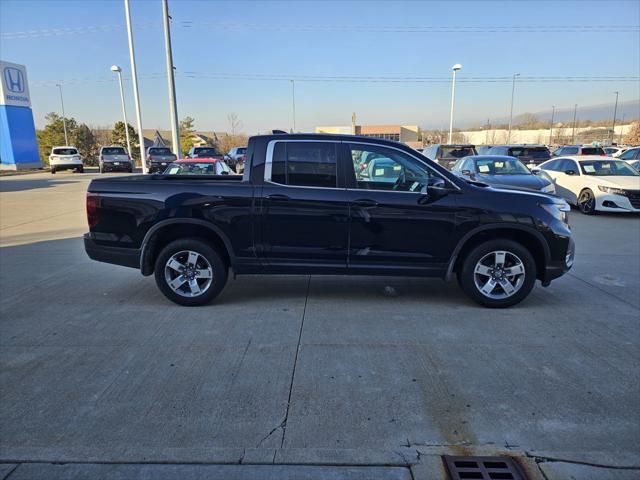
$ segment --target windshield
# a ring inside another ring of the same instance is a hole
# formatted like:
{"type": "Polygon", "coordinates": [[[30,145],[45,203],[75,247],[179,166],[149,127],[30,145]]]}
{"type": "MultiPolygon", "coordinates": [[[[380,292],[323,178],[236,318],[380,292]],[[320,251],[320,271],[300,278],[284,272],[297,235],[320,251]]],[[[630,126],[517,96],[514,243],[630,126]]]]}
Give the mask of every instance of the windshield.
{"type": "Polygon", "coordinates": [[[154,147],[149,149],[149,154],[164,155],[171,155],[172,153],[170,149],[168,148],[158,148],[154,147]]]}
{"type": "Polygon", "coordinates": [[[536,159],[546,159],[550,158],[550,151],[546,148],[509,148],[509,156],[520,157],[524,157],[536,159]]]}
{"type": "Polygon", "coordinates": [[[56,155],[77,155],[78,151],[74,148],[57,148],[53,150],[53,154],[56,155]]]}
{"type": "Polygon", "coordinates": [[[125,155],[127,154],[124,148],[120,147],[106,147],[102,149],[102,154],[105,155],[125,155]]]}
{"type": "Polygon", "coordinates": [[[592,161],[583,161],[579,162],[583,173],[586,175],[599,176],[639,176],[640,173],[627,163],[628,162],[613,160],[594,160],[592,161]]]}
{"type": "Polygon", "coordinates": [[[496,158],[486,157],[488,158],[481,158],[476,160],[477,171],[481,174],[490,175],[528,175],[532,173],[516,158],[506,158],[502,157],[496,158]]]}
{"type": "Polygon", "coordinates": [[[474,147],[452,147],[442,146],[441,149],[441,159],[454,159],[461,158],[467,156],[471,156],[476,154],[474,147]]]}
{"type": "Polygon", "coordinates": [[[605,155],[605,154],[604,150],[600,147],[583,147],[581,151],[582,155],[605,155]]]}
{"type": "Polygon", "coordinates": [[[164,173],[166,175],[213,175],[230,174],[231,172],[228,166],[222,162],[204,162],[200,163],[192,162],[186,162],[184,163],[173,163],[168,166],[164,173]]]}
{"type": "Polygon", "coordinates": [[[248,149],[245,148],[238,148],[237,151],[238,154],[246,154],[246,150],[248,149]]]}
{"type": "Polygon", "coordinates": [[[209,157],[218,155],[217,149],[213,148],[196,148],[194,151],[193,156],[196,157],[209,157]]]}

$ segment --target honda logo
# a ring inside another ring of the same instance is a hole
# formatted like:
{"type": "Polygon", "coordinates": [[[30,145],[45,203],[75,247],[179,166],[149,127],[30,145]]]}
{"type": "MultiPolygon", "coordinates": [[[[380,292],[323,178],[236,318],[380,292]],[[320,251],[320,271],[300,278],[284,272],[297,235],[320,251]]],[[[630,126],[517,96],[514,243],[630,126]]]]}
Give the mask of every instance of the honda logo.
{"type": "Polygon", "coordinates": [[[23,93],[25,89],[25,85],[24,76],[22,70],[16,68],[10,67],[5,67],[4,72],[4,78],[6,87],[8,91],[15,93],[23,93]]]}

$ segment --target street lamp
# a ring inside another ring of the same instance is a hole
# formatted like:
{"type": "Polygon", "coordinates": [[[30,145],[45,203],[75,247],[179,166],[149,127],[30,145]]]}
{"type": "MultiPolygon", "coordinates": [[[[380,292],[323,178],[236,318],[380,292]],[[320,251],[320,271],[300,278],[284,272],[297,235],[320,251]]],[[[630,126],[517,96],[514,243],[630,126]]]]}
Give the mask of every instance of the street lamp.
{"type": "Polygon", "coordinates": [[[292,133],[295,133],[296,129],[296,118],[295,97],[295,80],[291,80],[292,90],[292,108],[293,126],[292,133]]]}
{"type": "Polygon", "coordinates": [[[616,99],[615,103],[613,119],[612,132],[612,144],[615,139],[615,128],[617,111],[619,92],[615,91],[616,99]]]}
{"type": "Polygon", "coordinates": [[[552,106],[552,111],[550,127],[549,142],[549,146],[553,145],[552,144],[553,127],[555,112],[555,106],[552,106]]]}
{"type": "Polygon", "coordinates": [[[116,65],[111,66],[111,71],[117,73],[119,82],[119,86],[121,99],[121,103],[123,115],[125,131],[126,135],[127,149],[129,156],[132,156],[132,154],[129,135],[127,118],[125,104],[125,99],[123,89],[123,85],[121,73],[122,71],[120,67],[116,65]]]}
{"type": "Polygon", "coordinates": [[[67,133],[66,122],[64,106],[62,89],[62,85],[60,84],[56,84],[59,90],[61,103],[62,113],[63,127],[64,131],[65,143],[66,146],[69,146],[68,137],[67,133]]]}
{"type": "Polygon", "coordinates": [[[521,74],[517,73],[513,75],[512,88],[511,102],[510,113],[509,123],[508,130],[507,144],[511,143],[510,142],[511,132],[512,127],[513,113],[514,95],[516,78],[521,74]]]}
{"type": "Polygon", "coordinates": [[[448,143],[450,144],[452,143],[453,117],[454,108],[455,94],[455,88],[456,72],[462,68],[461,64],[455,64],[452,68],[453,73],[452,76],[452,91],[451,96],[450,119],[449,132],[448,143]]]}
{"type": "Polygon", "coordinates": [[[573,125],[571,143],[574,144],[575,142],[575,136],[576,126],[577,108],[577,104],[574,105],[573,125]]]}

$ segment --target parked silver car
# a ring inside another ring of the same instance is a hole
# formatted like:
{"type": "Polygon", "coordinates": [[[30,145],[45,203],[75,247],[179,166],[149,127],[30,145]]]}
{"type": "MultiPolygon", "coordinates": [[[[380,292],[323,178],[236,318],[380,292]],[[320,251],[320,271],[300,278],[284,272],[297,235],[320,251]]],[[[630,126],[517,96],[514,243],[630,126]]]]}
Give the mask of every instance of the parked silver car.
{"type": "Polygon", "coordinates": [[[105,146],[100,149],[99,156],[99,169],[100,173],[103,173],[111,171],[124,171],[132,173],[134,168],[134,163],[124,147],[120,146],[105,146]]]}

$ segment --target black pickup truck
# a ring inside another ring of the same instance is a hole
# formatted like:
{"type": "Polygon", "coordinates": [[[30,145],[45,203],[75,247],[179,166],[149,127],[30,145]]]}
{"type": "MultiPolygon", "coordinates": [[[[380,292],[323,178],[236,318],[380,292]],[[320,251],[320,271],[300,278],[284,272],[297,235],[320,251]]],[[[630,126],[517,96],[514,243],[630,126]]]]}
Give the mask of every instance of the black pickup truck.
{"type": "Polygon", "coordinates": [[[523,190],[492,188],[484,184],[462,180],[409,147],[395,142],[356,136],[300,134],[275,134],[252,137],[249,142],[244,176],[170,175],[142,175],[92,180],[87,193],[87,212],[90,231],[84,237],[86,253],[94,260],[137,268],[146,276],[154,274],[159,289],[173,302],[189,306],[207,304],[223,290],[230,270],[235,274],[333,274],[418,276],[457,279],[467,296],[487,307],[513,306],[527,296],[538,278],[544,286],[567,271],[573,263],[574,248],[568,221],[568,204],[558,197],[523,190]]]}

